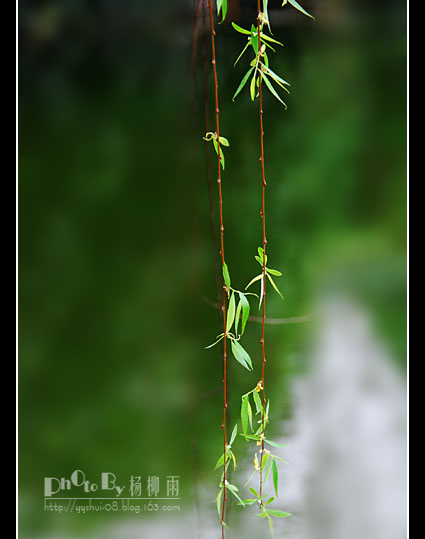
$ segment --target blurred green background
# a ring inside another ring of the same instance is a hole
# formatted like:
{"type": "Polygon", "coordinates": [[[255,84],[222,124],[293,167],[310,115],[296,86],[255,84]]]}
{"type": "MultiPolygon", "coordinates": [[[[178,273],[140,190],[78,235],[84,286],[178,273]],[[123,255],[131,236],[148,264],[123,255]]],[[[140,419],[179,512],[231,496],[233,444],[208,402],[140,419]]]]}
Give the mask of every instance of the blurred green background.
{"type": "MultiPolygon", "coordinates": [[[[115,515],[92,515],[84,519],[43,513],[43,477],[68,475],[77,468],[94,477],[106,470],[126,479],[131,475],[179,475],[183,509],[194,504],[197,480],[214,484],[218,475],[212,470],[221,447],[222,368],[219,349],[204,350],[218,332],[218,312],[204,300],[216,301],[206,178],[202,94],[202,55],[199,47],[194,80],[190,70],[194,10],[191,1],[20,1],[19,8],[19,473],[21,535],[31,537],[51,530],[84,532],[115,515]]],[[[344,289],[368,306],[377,330],[402,370],[405,364],[406,271],[406,58],[405,5],[404,1],[305,0],[305,7],[318,18],[314,22],[277,2],[269,1],[274,36],[286,46],[270,59],[274,69],[292,84],[287,111],[270,95],[264,96],[269,264],[285,273],[279,283],[286,301],[270,296],[267,313],[272,317],[295,317],[312,313],[316,297],[325,289],[344,289]]],[[[233,282],[241,289],[259,269],[253,257],[261,241],[258,115],[246,89],[233,104],[231,98],[244,72],[248,57],[232,68],[245,39],[231,29],[231,19],[246,28],[255,19],[256,1],[230,0],[228,21],[217,27],[218,74],[220,85],[221,133],[229,139],[223,183],[226,255],[233,282]]],[[[310,335],[310,323],[268,326],[268,386],[276,420],[292,416],[288,389],[292,377],[304,369],[303,352],[310,335]]],[[[229,366],[229,411],[234,415],[241,393],[249,390],[260,375],[260,325],[253,323],[245,341],[255,364],[255,375],[245,373],[232,359],[229,366]]]]}

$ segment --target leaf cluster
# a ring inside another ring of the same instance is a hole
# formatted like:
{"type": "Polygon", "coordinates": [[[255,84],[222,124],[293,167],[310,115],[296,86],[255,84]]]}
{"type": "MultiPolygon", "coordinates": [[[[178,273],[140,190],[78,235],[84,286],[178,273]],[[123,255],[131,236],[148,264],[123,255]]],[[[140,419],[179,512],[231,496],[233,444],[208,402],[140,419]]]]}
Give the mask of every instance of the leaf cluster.
{"type": "Polygon", "coordinates": [[[227,138],[221,136],[217,137],[217,133],[213,132],[207,132],[203,138],[206,142],[213,141],[214,148],[218,156],[220,150],[220,163],[223,170],[225,169],[225,160],[223,151],[222,146],[230,147],[230,144],[227,138]],[[218,146],[217,139],[220,141],[218,146]]]}
{"type": "MultiPolygon", "coordinates": [[[[266,265],[265,270],[265,274],[270,282],[274,289],[283,301],[284,298],[274,281],[272,276],[278,277],[283,276],[281,272],[277,270],[269,268],[266,265]]],[[[254,282],[259,281],[261,286],[259,303],[259,307],[261,307],[262,300],[264,292],[264,273],[263,271],[253,278],[248,284],[245,289],[245,290],[249,288],[254,282]]],[[[258,249],[258,256],[255,256],[255,258],[262,268],[267,264],[267,255],[264,256],[264,251],[260,246],[258,249]]]]}

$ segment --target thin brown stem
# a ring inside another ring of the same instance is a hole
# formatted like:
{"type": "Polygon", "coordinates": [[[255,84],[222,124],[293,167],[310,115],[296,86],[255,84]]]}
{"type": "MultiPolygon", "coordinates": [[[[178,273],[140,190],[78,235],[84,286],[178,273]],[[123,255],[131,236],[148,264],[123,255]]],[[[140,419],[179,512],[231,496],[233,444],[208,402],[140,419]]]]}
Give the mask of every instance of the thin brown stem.
{"type": "MultiPolygon", "coordinates": [[[[215,38],[214,19],[212,5],[212,1],[208,0],[208,4],[210,21],[211,38],[212,60],[214,79],[215,107],[216,130],[217,142],[217,164],[218,174],[217,179],[219,195],[220,236],[220,250],[222,265],[223,267],[225,263],[224,252],[224,235],[223,212],[222,194],[221,165],[219,118],[218,81],[216,63],[215,38]]],[[[223,418],[221,427],[223,431],[223,495],[221,521],[222,533],[222,538],[224,539],[224,518],[226,502],[226,449],[227,445],[226,432],[227,387],[227,350],[226,346],[227,342],[226,325],[226,296],[227,288],[223,278],[222,304],[223,322],[223,332],[224,336],[223,341],[223,418]]]]}
{"type": "MultiPolygon", "coordinates": [[[[266,184],[265,175],[264,152],[264,139],[263,116],[262,89],[262,72],[260,67],[259,72],[259,108],[260,130],[260,148],[261,178],[261,193],[262,201],[261,212],[262,224],[263,246],[263,267],[262,274],[263,286],[262,288],[263,292],[262,304],[263,302],[261,339],[262,353],[262,373],[261,380],[263,401],[262,418],[261,453],[260,462],[260,477],[259,496],[262,497],[263,481],[263,473],[262,469],[264,452],[265,411],[266,404],[265,387],[265,379],[264,381],[266,359],[265,352],[265,334],[266,312],[266,246],[267,242],[266,235],[265,202],[265,190],[266,184]]],[[[260,36],[261,32],[261,9],[260,0],[257,0],[257,12],[258,50],[258,54],[261,55],[261,40],[260,36]]],[[[263,505],[262,499],[260,504],[263,505]]]]}

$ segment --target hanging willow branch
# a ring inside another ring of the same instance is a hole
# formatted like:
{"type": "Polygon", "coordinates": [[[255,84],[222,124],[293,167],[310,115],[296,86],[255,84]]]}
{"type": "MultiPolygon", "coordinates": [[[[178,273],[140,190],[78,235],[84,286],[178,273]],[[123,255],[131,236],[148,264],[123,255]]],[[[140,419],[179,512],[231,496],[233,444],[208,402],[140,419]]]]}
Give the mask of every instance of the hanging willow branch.
{"type": "MultiPolygon", "coordinates": [[[[260,69],[258,86],[259,90],[259,108],[260,130],[260,152],[262,196],[261,216],[262,220],[263,249],[262,292],[263,307],[262,318],[262,331],[261,335],[262,357],[262,370],[261,383],[263,400],[262,421],[260,472],[260,481],[259,494],[261,501],[261,506],[263,507],[262,495],[263,491],[263,462],[264,452],[265,408],[266,404],[265,387],[265,382],[264,378],[266,358],[265,353],[265,330],[266,308],[266,247],[267,241],[266,237],[265,190],[266,184],[265,175],[264,152],[264,138],[263,115],[262,88],[262,72],[260,69]]],[[[257,19],[258,39],[258,48],[261,53],[262,49],[261,36],[262,12],[261,11],[260,0],[258,0],[258,15],[257,19]]]]}
{"type": "MultiPolygon", "coordinates": [[[[265,33],[266,28],[271,33],[267,6],[268,0],[257,0],[257,15],[256,26],[252,25],[250,31],[232,23],[236,31],[247,36],[247,42],[237,59],[235,65],[250,47],[255,55],[247,71],[233,96],[233,101],[244,87],[251,76],[250,89],[250,94],[252,101],[258,96],[259,104],[260,150],[261,182],[261,209],[260,214],[262,221],[262,247],[258,247],[258,256],[255,257],[261,267],[261,273],[252,279],[247,288],[256,282],[260,281],[260,308],[262,303],[261,332],[261,354],[262,358],[261,377],[255,388],[242,396],[241,410],[242,434],[246,440],[254,440],[259,448],[259,455],[255,452],[254,463],[254,471],[247,483],[248,484],[257,471],[259,475],[259,484],[258,491],[251,486],[250,490],[255,497],[244,500],[243,505],[258,504],[260,511],[259,516],[268,520],[272,537],[273,537],[273,517],[289,517],[290,513],[275,509],[270,509],[270,505],[276,497],[264,494],[264,487],[271,471],[272,473],[275,496],[278,497],[278,470],[276,461],[281,459],[266,449],[265,444],[275,447],[285,447],[268,439],[265,435],[265,430],[269,420],[270,400],[266,401],[265,384],[265,371],[266,357],[265,336],[266,314],[266,286],[268,281],[283,300],[282,295],[271,276],[278,277],[282,276],[281,272],[267,267],[267,259],[266,248],[267,244],[266,225],[265,190],[267,185],[265,171],[264,131],[263,112],[263,80],[270,93],[287,108],[285,103],[277,92],[271,81],[288,93],[290,84],[271,70],[267,50],[270,49],[275,52],[273,45],[283,45],[265,33]],[[251,401],[255,408],[255,415],[260,415],[259,427],[253,428],[253,415],[251,401]]],[[[282,5],[290,4],[304,14],[311,17],[295,0],[284,0],[282,5]]]]}
{"type": "MultiPolygon", "coordinates": [[[[219,110],[218,87],[215,46],[215,34],[213,13],[212,6],[212,0],[208,0],[208,5],[210,22],[212,61],[214,77],[215,110],[216,130],[216,134],[215,145],[217,153],[217,178],[219,197],[220,240],[220,250],[222,265],[225,268],[224,245],[224,233],[223,210],[222,196],[221,173],[221,154],[219,122],[219,110]]],[[[224,526],[223,528],[226,499],[226,461],[225,457],[227,444],[226,431],[227,388],[227,353],[226,322],[226,296],[227,288],[223,277],[222,305],[223,321],[223,385],[223,417],[221,427],[223,431],[223,488],[222,496],[223,498],[221,512],[222,536],[224,539],[224,526]]]]}
{"type": "MultiPolygon", "coordinates": [[[[224,521],[227,497],[227,492],[231,493],[239,502],[244,504],[238,494],[238,488],[227,480],[227,470],[231,462],[236,469],[236,457],[232,447],[237,435],[237,424],[233,429],[229,441],[227,441],[226,430],[227,392],[227,342],[229,341],[232,354],[237,362],[249,371],[253,370],[252,360],[239,341],[244,333],[250,310],[248,296],[258,296],[252,293],[238,290],[232,287],[229,270],[225,261],[224,250],[224,232],[222,182],[222,172],[225,168],[225,162],[223,147],[230,146],[228,139],[220,135],[220,116],[218,94],[218,84],[215,41],[215,33],[212,1],[208,0],[208,6],[210,22],[212,58],[214,85],[215,111],[215,132],[209,131],[204,136],[205,141],[212,142],[217,155],[217,177],[219,200],[220,237],[220,251],[222,267],[222,299],[221,308],[223,316],[223,331],[217,337],[215,342],[205,348],[210,348],[223,341],[223,416],[222,420],[223,440],[223,451],[217,461],[215,469],[222,467],[223,471],[216,500],[218,512],[222,528],[222,535],[224,539],[224,528],[228,527],[224,521]],[[228,300],[226,311],[226,295],[228,300]]],[[[227,0],[217,0],[217,15],[221,14],[223,22],[227,12],[227,0]]]]}

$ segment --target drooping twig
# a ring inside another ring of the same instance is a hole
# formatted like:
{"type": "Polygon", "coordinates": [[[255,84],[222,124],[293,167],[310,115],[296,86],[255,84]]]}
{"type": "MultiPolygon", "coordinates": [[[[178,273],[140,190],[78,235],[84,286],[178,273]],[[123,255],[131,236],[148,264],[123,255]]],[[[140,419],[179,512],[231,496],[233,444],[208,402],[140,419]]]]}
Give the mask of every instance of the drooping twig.
{"type": "MultiPolygon", "coordinates": [[[[261,345],[262,347],[262,369],[261,382],[263,402],[262,413],[262,426],[261,447],[260,470],[260,480],[259,495],[261,502],[263,506],[262,494],[263,482],[263,471],[262,466],[263,462],[264,450],[265,412],[266,407],[265,384],[265,365],[266,361],[265,350],[265,332],[266,310],[266,247],[267,241],[266,236],[265,203],[265,189],[266,185],[265,174],[264,151],[264,138],[263,115],[262,88],[262,71],[259,70],[258,86],[259,104],[260,136],[260,149],[261,179],[261,196],[262,200],[261,211],[262,225],[263,247],[263,283],[262,292],[263,296],[262,301],[263,306],[262,317],[261,345]]],[[[257,18],[258,40],[258,50],[261,51],[262,44],[261,41],[261,9],[260,0],[257,0],[257,18]]]]}
{"type": "MultiPolygon", "coordinates": [[[[212,5],[212,1],[208,0],[209,16],[210,20],[211,42],[212,60],[214,79],[215,113],[217,144],[217,178],[219,197],[220,238],[220,251],[222,264],[223,268],[225,264],[224,251],[224,232],[222,191],[221,170],[220,136],[219,119],[218,83],[216,63],[215,38],[214,19],[212,5]]],[[[226,285],[223,276],[222,281],[223,290],[222,295],[223,333],[224,334],[223,343],[223,417],[221,426],[223,431],[223,489],[222,512],[221,516],[222,538],[224,539],[224,518],[226,502],[226,448],[227,444],[226,433],[227,386],[227,355],[226,314],[226,285]]]]}

